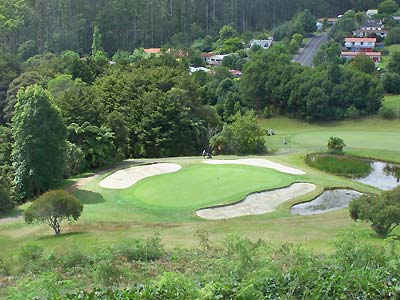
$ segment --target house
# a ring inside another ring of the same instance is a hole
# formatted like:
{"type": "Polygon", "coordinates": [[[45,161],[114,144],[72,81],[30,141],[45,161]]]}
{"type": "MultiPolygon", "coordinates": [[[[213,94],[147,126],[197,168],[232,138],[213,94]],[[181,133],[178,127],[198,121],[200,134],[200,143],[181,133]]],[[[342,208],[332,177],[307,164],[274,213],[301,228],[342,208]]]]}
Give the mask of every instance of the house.
{"type": "Polygon", "coordinates": [[[215,54],[211,52],[207,53],[201,53],[200,56],[204,62],[209,64],[210,61],[212,56],[216,55],[215,54]]]}
{"type": "Polygon", "coordinates": [[[393,20],[394,20],[398,22],[400,22],[400,16],[392,16],[393,20]]]}
{"type": "Polygon", "coordinates": [[[232,69],[228,71],[234,76],[232,77],[240,78],[242,76],[242,72],[238,70],[232,69]]]}
{"type": "Polygon", "coordinates": [[[376,9],[369,9],[368,11],[367,9],[366,15],[370,18],[371,18],[376,15],[378,14],[378,10],[376,9]]]}
{"type": "Polygon", "coordinates": [[[350,37],[352,38],[346,38],[345,41],[345,47],[351,51],[356,52],[370,52],[375,48],[376,42],[376,38],[356,38],[350,37]]]}
{"type": "Polygon", "coordinates": [[[190,74],[194,74],[192,73],[203,71],[201,72],[210,73],[211,71],[212,70],[202,67],[190,67],[190,74]]]}
{"type": "Polygon", "coordinates": [[[323,23],[319,22],[316,22],[316,26],[318,31],[321,31],[323,28],[323,23]]]}
{"type": "Polygon", "coordinates": [[[145,51],[144,52],[147,54],[160,54],[161,52],[161,48],[147,48],[143,50],[145,51]]]}
{"type": "Polygon", "coordinates": [[[352,59],[358,56],[359,55],[365,55],[373,60],[375,63],[380,62],[381,62],[381,52],[341,52],[341,53],[340,57],[343,58],[348,59],[352,59]]]}
{"type": "Polygon", "coordinates": [[[273,42],[273,40],[271,39],[268,39],[264,40],[252,40],[250,43],[250,47],[248,48],[251,48],[256,45],[260,46],[262,49],[266,50],[270,48],[273,42]]]}
{"type": "Polygon", "coordinates": [[[353,36],[362,38],[363,37],[375,37],[373,36],[384,38],[388,35],[388,31],[386,30],[368,30],[358,29],[360,30],[353,31],[353,36]]]}
{"type": "Polygon", "coordinates": [[[225,57],[230,55],[231,54],[228,54],[224,55],[214,55],[209,58],[208,63],[209,65],[214,66],[221,66],[222,64],[222,62],[225,57]]]}
{"type": "Polygon", "coordinates": [[[361,30],[383,30],[384,28],[384,24],[382,20],[376,19],[371,19],[364,21],[364,22],[361,27],[361,30]]]}

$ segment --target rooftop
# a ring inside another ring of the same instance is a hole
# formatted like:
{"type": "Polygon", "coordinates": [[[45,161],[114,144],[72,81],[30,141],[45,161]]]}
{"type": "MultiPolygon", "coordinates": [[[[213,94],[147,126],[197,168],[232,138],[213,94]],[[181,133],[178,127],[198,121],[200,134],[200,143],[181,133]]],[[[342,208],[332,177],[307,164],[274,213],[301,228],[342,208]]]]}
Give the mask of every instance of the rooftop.
{"type": "Polygon", "coordinates": [[[350,37],[345,39],[345,42],[359,42],[372,43],[376,43],[376,38],[356,38],[350,37]]]}

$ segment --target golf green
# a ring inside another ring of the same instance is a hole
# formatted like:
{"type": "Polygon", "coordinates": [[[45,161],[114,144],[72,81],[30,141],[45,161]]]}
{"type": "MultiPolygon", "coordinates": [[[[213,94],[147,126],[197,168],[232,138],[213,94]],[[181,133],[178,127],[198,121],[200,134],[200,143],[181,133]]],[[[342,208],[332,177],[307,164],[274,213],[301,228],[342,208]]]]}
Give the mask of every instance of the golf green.
{"type": "Polygon", "coordinates": [[[147,207],[168,208],[192,208],[197,209],[206,206],[227,203],[231,203],[242,200],[247,194],[258,191],[287,186],[300,177],[283,173],[270,169],[250,166],[228,165],[217,165],[195,164],[190,165],[175,173],[162,175],[151,177],[141,181],[131,188],[122,192],[126,196],[130,196],[141,204],[147,207]]]}

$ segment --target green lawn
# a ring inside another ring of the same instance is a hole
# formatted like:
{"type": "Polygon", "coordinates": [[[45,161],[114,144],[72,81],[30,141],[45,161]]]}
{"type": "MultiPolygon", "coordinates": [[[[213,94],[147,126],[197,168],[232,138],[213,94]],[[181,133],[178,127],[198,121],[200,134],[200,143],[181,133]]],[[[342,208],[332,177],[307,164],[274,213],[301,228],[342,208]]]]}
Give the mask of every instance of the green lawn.
{"type": "MultiPolygon", "coordinates": [[[[311,168],[304,161],[305,153],[324,150],[329,137],[335,135],[341,137],[347,145],[344,150],[349,153],[400,162],[400,120],[391,121],[374,118],[337,122],[309,124],[285,118],[273,118],[259,121],[264,128],[274,128],[276,136],[266,138],[267,147],[276,152],[264,157],[273,161],[305,170],[308,174],[299,176],[284,174],[273,170],[256,167],[232,165],[206,165],[201,163],[201,158],[197,157],[150,160],[140,160],[141,163],[160,161],[178,163],[183,167],[179,172],[147,178],[131,188],[124,190],[112,190],[101,188],[98,184],[102,178],[97,178],[75,193],[85,205],[83,215],[77,223],[63,225],[63,235],[54,238],[52,230],[44,225],[27,226],[20,220],[12,223],[0,225],[0,241],[2,248],[2,255],[12,255],[18,248],[29,243],[43,245],[49,250],[55,247],[73,245],[77,243],[83,248],[89,248],[99,244],[108,244],[131,238],[151,236],[158,230],[164,243],[168,246],[180,246],[191,247],[199,244],[196,234],[198,230],[208,231],[211,243],[219,243],[230,233],[242,235],[254,240],[260,238],[266,240],[273,245],[280,245],[287,242],[300,243],[317,251],[330,251],[331,247],[329,243],[337,233],[353,224],[346,209],[315,216],[292,216],[289,211],[292,204],[312,199],[326,187],[346,187],[366,192],[377,192],[377,190],[348,179],[328,174],[311,168]],[[251,192],[267,189],[286,186],[295,181],[315,183],[319,189],[310,194],[287,202],[281,205],[276,212],[263,215],[243,217],[220,221],[206,221],[195,216],[195,211],[202,207],[216,204],[236,202],[251,192]],[[285,136],[288,143],[283,145],[282,140],[285,136]]],[[[361,223],[356,226],[356,233],[362,240],[380,244],[389,242],[378,238],[367,224],[361,223]]],[[[397,105],[396,98],[388,97],[384,105],[397,105]]],[[[222,157],[232,159],[237,157],[222,157]]]]}
{"type": "Polygon", "coordinates": [[[396,44],[397,45],[393,45],[385,47],[385,49],[389,51],[389,55],[385,55],[382,57],[382,61],[379,65],[379,67],[385,69],[390,60],[391,56],[394,52],[400,52],[400,45],[396,44]]]}

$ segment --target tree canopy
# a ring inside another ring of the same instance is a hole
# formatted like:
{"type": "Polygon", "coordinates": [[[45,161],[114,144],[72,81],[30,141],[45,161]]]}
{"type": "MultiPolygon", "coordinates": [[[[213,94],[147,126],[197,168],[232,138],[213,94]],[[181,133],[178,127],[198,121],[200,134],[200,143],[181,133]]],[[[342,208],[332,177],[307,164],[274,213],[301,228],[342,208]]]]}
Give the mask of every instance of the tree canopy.
{"type": "Polygon", "coordinates": [[[83,210],[83,205],[77,198],[65,191],[61,190],[56,190],[52,191],[48,191],[35,200],[31,206],[25,211],[24,215],[26,223],[31,224],[36,222],[40,223],[44,223],[50,226],[58,236],[61,232],[61,222],[64,220],[74,221],[78,220],[83,210]]]}

